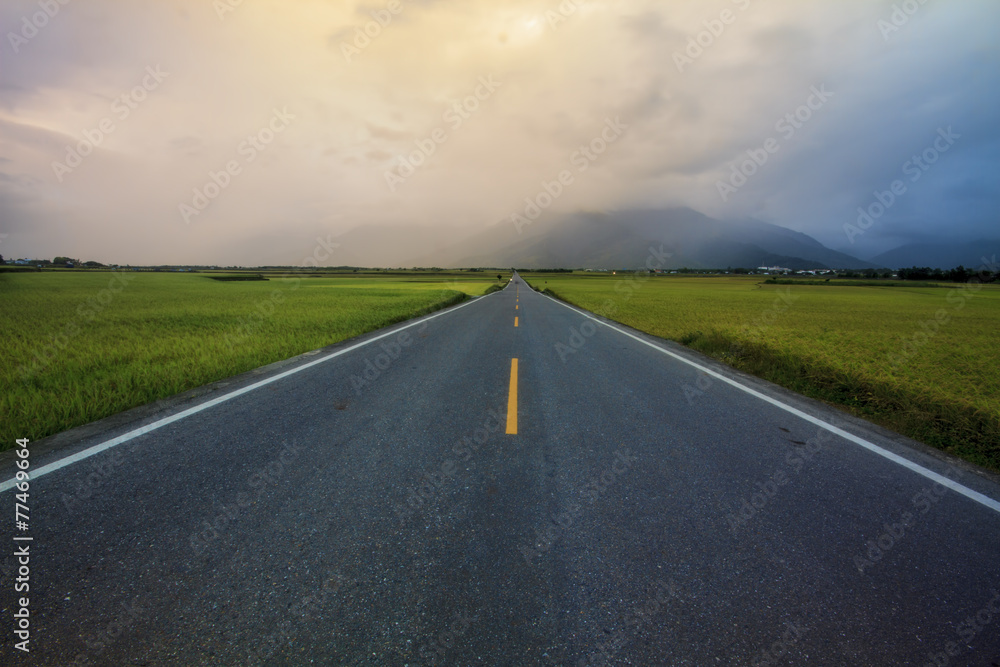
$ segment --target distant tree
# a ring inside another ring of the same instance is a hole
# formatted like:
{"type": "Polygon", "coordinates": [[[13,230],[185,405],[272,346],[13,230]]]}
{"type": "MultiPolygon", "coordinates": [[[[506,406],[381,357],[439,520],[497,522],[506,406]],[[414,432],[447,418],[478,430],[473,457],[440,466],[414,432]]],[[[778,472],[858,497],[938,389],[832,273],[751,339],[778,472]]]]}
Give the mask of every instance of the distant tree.
{"type": "Polygon", "coordinates": [[[502,275],[500,274],[498,274],[498,281],[502,281],[502,275]]]}
{"type": "Polygon", "coordinates": [[[971,276],[973,274],[962,265],[961,265],[944,273],[944,277],[948,280],[954,282],[966,282],[971,276]]]}
{"type": "Polygon", "coordinates": [[[898,274],[900,279],[907,280],[928,280],[932,278],[933,273],[930,267],[922,267],[913,266],[913,267],[900,269],[898,274]]]}

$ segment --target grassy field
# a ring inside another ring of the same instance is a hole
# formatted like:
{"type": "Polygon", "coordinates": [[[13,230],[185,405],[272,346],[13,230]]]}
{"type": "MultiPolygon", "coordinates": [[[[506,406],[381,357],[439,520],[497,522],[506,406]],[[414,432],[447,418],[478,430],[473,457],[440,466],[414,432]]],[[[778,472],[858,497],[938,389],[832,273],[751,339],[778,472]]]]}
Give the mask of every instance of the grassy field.
{"type": "Polygon", "coordinates": [[[483,293],[498,282],[495,273],[411,274],[367,274],[317,277],[271,274],[268,280],[222,282],[201,274],[179,273],[37,272],[33,273],[0,273],[0,330],[4,343],[4,362],[0,371],[0,449],[10,448],[16,438],[36,439],[168,396],[398,322],[483,293]]]}
{"type": "Polygon", "coordinates": [[[1000,285],[897,286],[797,284],[763,284],[763,276],[661,277],[633,280],[628,276],[528,274],[521,274],[536,288],[547,289],[562,299],[651,334],[678,341],[733,366],[809,396],[839,405],[859,416],[993,470],[1000,472],[1000,285]]]}

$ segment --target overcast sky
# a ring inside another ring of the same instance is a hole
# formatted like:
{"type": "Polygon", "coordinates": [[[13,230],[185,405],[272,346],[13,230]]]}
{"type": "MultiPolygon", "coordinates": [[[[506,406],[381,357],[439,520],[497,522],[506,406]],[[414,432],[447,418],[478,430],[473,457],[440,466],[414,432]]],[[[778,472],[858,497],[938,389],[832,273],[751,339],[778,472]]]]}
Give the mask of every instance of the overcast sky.
{"type": "Polygon", "coordinates": [[[994,0],[825,1],[787,0],[641,1],[374,0],[365,4],[341,0],[72,0],[3,0],[0,17],[0,252],[6,257],[67,255],[107,262],[142,263],[296,264],[323,238],[366,224],[446,225],[473,232],[518,213],[565,169],[571,177],[547,212],[684,205],[721,218],[749,216],[802,231],[831,246],[863,257],[911,241],[999,237],[1000,122],[1000,4],[994,0]],[[897,180],[897,195],[860,235],[844,229],[897,180]],[[916,154],[934,162],[906,164],[916,154]]]}

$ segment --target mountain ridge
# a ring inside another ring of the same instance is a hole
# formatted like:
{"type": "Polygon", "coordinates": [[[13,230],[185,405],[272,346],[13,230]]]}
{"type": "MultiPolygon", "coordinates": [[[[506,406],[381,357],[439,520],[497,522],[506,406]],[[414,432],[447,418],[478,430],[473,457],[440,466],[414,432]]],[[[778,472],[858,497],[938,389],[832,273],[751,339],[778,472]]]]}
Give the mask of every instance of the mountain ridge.
{"type": "Polygon", "coordinates": [[[525,268],[623,268],[643,266],[653,250],[671,255],[663,264],[663,269],[781,266],[793,269],[815,269],[838,268],[855,269],[874,268],[870,263],[828,248],[806,234],[751,219],[736,221],[716,220],[689,208],[631,209],[617,211],[590,211],[550,216],[518,229],[508,221],[500,222],[445,251],[443,255],[422,257],[415,265],[428,264],[452,268],[466,266],[517,266],[525,268]]]}
{"type": "Polygon", "coordinates": [[[720,221],[687,207],[586,211],[546,215],[520,227],[505,219],[473,233],[450,228],[374,225],[357,227],[336,238],[354,264],[369,266],[430,266],[444,268],[515,266],[525,268],[629,269],[644,266],[652,253],[663,259],[658,267],[669,270],[685,268],[696,269],[755,268],[762,266],[780,266],[797,270],[822,269],[868,269],[886,266],[831,249],[807,234],[750,218],[720,221]]]}
{"type": "Polygon", "coordinates": [[[974,241],[946,244],[916,243],[903,245],[873,257],[870,261],[893,269],[906,268],[915,266],[945,269],[955,268],[960,265],[973,269],[996,264],[996,257],[1000,255],[1000,239],[979,239],[974,241]]]}

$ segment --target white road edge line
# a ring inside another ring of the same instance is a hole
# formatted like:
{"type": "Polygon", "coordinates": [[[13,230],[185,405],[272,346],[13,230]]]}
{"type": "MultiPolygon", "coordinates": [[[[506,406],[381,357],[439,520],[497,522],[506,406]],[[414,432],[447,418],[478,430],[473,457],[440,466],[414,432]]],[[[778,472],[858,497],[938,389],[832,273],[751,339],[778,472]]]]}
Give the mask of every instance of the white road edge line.
{"type": "Polygon", "coordinates": [[[697,369],[702,372],[760,399],[851,442],[952,490],[988,508],[1000,513],[1000,501],[968,488],[944,476],[846,431],[764,394],[710,369],[601,320],[589,313],[546,295],[541,294],[553,301],[594,321],[697,369]]]}
{"type": "MultiPolygon", "coordinates": [[[[405,326],[396,328],[391,331],[371,338],[252,384],[223,395],[154,422],[40,467],[29,472],[32,481],[45,475],[93,456],[97,454],[195,414],[312,367],[325,362],[409,328],[455,311],[480,301],[484,297],[478,297],[455,307],[447,308],[437,313],[420,318],[405,326]]],[[[17,481],[15,477],[0,483],[0,494],[14,487],[17,481]]]]}

